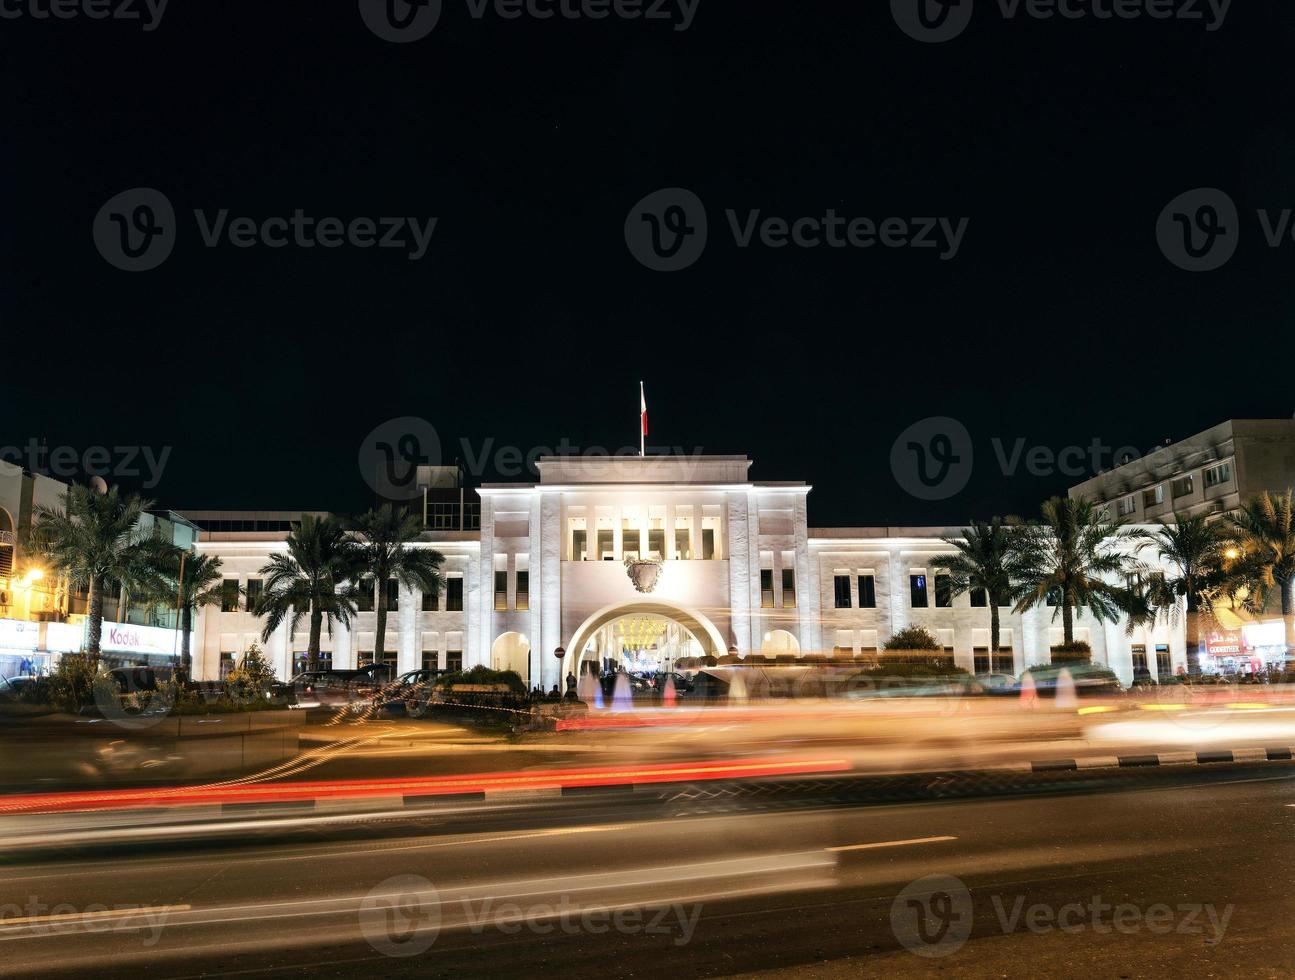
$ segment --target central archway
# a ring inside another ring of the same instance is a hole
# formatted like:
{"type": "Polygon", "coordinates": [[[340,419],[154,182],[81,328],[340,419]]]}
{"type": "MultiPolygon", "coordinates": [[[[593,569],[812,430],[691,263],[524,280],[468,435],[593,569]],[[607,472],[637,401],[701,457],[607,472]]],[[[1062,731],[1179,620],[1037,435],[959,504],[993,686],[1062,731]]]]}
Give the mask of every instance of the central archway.
{"type": "Polygon", "coordinates": [[[530,643],[525,635],[517,632],[505,632],[495,639],[491,649],[491,668],[498,671],[512,670],[529,683],[530,668],[529,667],[530,643]]]}
{"type": "Polygon", "coordinates": [[[608,638],[604,628],[612,626],[617,638],[624,636],[632,642],[639,636],[647,646],[664,642],[672,643],[676,652],[684,642],[704,655],[719,656],[725,649],[724,640],[711,622],[698,611],[658,601],[613,605],[602,608],[586,619],[573,634],[562,663],[562,675],[578,674],[577,668],[581,661],[590,659],[590,650],[595,661],[601,662],[601,652],[591,642],[598,638],[605,642],[608,638]]]}

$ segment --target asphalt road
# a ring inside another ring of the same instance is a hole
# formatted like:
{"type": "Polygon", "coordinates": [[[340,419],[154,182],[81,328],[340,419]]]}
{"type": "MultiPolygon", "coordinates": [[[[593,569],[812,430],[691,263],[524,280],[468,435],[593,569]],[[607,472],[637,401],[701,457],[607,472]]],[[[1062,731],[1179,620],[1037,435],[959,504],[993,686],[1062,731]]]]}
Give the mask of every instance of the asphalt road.
{"type": "Polygon", "coordinates": [[[1063,977],[1290,976],[1295,970],[1295,782],[1289,766],[1276,770],[1202,774],[1200,781],[1117,792],[836,809],[723,812],[722,803],[645,820],[641,809],[607,807],[485,823],[431,824],[412,834],[406,817],[359,816],[346,831],[304,818],[296,838],[260,840],[261,823],[249,817],[246,844],[24,859],[8,854],[0,877],[0,970],[8,975],[127,976],[531,977],[686,976],[1059,976],[1063,977]]]}

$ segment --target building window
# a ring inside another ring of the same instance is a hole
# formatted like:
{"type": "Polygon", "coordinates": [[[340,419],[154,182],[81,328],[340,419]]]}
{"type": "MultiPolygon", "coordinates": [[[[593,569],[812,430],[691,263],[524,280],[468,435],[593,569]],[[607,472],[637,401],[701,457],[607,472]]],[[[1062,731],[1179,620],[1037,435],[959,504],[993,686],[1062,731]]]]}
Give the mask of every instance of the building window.
{"type": "Polygon", "coordinates": [[[875,580],[872,574],[858,575],[859,608],[876,608],[875,580]]]}
{"type": "Polygon", "coordinates": [[[1143,491],[1143,504],[1144,508],[1150,508],[1158,505],[1164,503],[1164,487],[1163,484],[1150,489],[1143,491]]]}
{"type": "Polygon", "coordinates": [[[910,600],[912,608],[928,608],[928,595],[927,576],[923,574],[910,575],[910,600]]]}
{"type": "Polygon", "coordinates": [[[622,529],[622,548],[624,560],[638,560],[641,552],[641,541],[640,530],[635,522],[629,519],[624,519],[622,529]]]}
{"type": "Polygon", "coordinates": [[[587,548],[587,532],[583,529],[574,529],[572,533],[571,556],[571,561],[584,561],[588,559],[587,548]]]}
{"type": "Polygon", "coordinates": [[[937,608],[948,608],[952,607],[952,586],[948,575],[937,574],[935,577],[935,604],[937,608]]]}
{"type": "Polygon", "coordinates": [[[1000,647],[999,651],[992,656],[992,670],[997,673],[1015,674],[1014,655],[1010,647],[1000,647]]]}
{"type": "Polygon", "coordinates": [[[794,569],[782,569],[782,606],[785,608],[792,608],[796,606],[796,597],[795,574],[794,569]]]}
{"type": "Polygon", "coordinates": [[[690,530],[686,527],[677,527],[675,531],[675,558],[681,560],[691,560],[691,537],[690,530]]]}
{"type": "Polygon", "coordinates": [[[761,569],[760,574],[761,598],[761,604],[762,608],[774,608],[773,569],[761,569]]]}
{"type": "Polygon", "coordinates": [[[972,588],[969,593],[970,606],[974,608],[988,608],[988,596],[986,591],[982,588],[972,588]]]}
{"type": "Polygon", "coordinates": [[[373,579],[362,579],[357,585],[356,604],[357,612],[374,612],[375,598],[375,585],[373,579]]]}
{"type": "Polygon", "coordinates": [[[991,672],[991,660],[988,647],[975,647],[973,650],[973,673],[977,675],[986,674],[991,672]]]}
{"type": "Polygon", "coordinates": [[[614,531],[610,528],[606,529],[599,529],[596,533],[597,554],[600,560],[607,560],[612,561],[616,560],[614,544],[614,531]]]}
{"type": "Polygon", "coordinates": [[[399,585],[396,579],[391,579],[386,583],[387,591],[387,610],[394,611],[398,610],[399,602],[399,585]]]}
{"type": "Polygon", "coordinates": [[[1191,495],[1194,489],[1194,480],[1193,476],[1189,475],[1173,481],[1171,485],[1172,496],[1175,498],[1191,495]]]}
{"type": "Polygon", "coordinates": [[[434,650],[430,650],[422,652],[422,670],[439,671],[439,652],[434,650]]]}
{"type": "Polygon", "coordinates": [[[422,595],[422,611],[437,611],[439,608],[439,595],[434,592],[424,592],[422,595]]]}
{"type": "Polygon", "coordinates": [[[370,665],[374,662],[374,651],[370,650],[366,651],[359,651],[357,655],[357,667],[362,667],[370,665]]]}
{"type": "Polygon", "coordinates": [[[239,612],[239,584],[237,579],[226,579],[222,581],[221,602],[221,612],[239,612]]]}
{"type": "Polygon", "coordinates": [[[248,611],[255,611],[257,608],[263,596],[263,579],[256,578],[248,580],[246,588],[246,607],[248,611]]]}
{"type": "Polygon", "coordinates": [[[1168,645],[1161,645],[1159,644],[1155,646],[1158,679],[1162,683],[1172,679],[1172,671],[1170,651],[1168,645]]]}
{"type": "Polygon", "coordinates": [[[1116,509],[1117,517],[1123,518],[1132,515],[1136,509],[1136,498],[1132,495],[1128,495],[1118,500],[1116,504],[1116,509]]]}
{"type": "Polygon", "coordinates": [[[1136,681],[1145,681],[1151,679],[1148,667],[1147,653],[1145,645],[1137,644],[1131,646],[1131,655],[1134,679],[1136,681]]]}
{"type": "Polygon", "coordinates": [[[663,528],[658,528],[654,527],[649,529],[647,533],[648,543],[648,557],[654,559],[663,559],[665,556],[665,532],[663,528]]]}
{"type": "Polygon", "coordinates": [[[448,650],[446,654],[446,671],[457,672],[462,670],[463,663],[461,650],[448,650]]]}
{"type": "Polygon", "coordinates": [[[220,652],[219,671],[219,677],[222,681],[226,679],[235,666],[235,653],[231,652],[224,651],[220,652]]]}
{"type": "Polygon", "coordinates": [[[519,610],[529,610],[529,570],[518,570],[516,573],[516,594],[515,607],[519,610]]]}
{"type": "Polygon", "coordinates": [[[1207,489],[1222,485],[1230,481],[1231,477],[1231,467],[1230,463],[1224,463],[1204,470],[1204,484],[1207,489]]]}
{"type": "Polygon", "coordinates": [[[446,611],[463,611],[463,577],[452,577],[446,580],[446,611]]]}
{"type": "MultiPolygon", "coordinates": [[[[309,668],[309,656],[308,651],[295,651],[294,658],[294,674],[303,672],[309,668]]],[[[316,670],[323,672],[332,670],[332,651],[321,650],[318,655],[316,670]]],[[[371,651],[368,656],[371,663],[372,657],[371,651]]]]}
{"type": "Polygon", "coordinates": [[[715,531],[711,528],[703,528],[702,533],[702,554],[701,556],[703,560],[712,560],[716,558],[715,545],[715,531]]]}
{"type": "Polygon", "coordinates": [[[498,570],[494,572],[494,610],[499,611],[507,610],[507,574],[506,570],[498,570]]]}
{"type": "Polygon", "coordinates": [[[842,609],[846,609],[851,608],[850,579],[848,575],[839,574],[834,576],[835,608],[842,609]]]}

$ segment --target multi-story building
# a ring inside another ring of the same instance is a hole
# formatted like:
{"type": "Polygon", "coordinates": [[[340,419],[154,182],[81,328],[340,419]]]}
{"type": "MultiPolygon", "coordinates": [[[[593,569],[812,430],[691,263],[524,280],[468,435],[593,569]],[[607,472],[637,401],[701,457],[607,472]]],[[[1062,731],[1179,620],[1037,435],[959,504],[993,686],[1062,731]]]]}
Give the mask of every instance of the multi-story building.
{"type": "Polygon", "coordinates": [[[1283,491],[1295,485],[1295,420],[1229,420],[1181,441],[1163,446],[1144,456],[1125,462],[1069,489],[1069,496],[1108,505],[1110,518],[1132,523],[1171,521],[1175,513],[1184,516],[1231,511],[1261,491],[1283,491]]]}
{"type": "MultiPolygon", "coordinates": [[[[1001,650],[989,650],[990,611],[982,594],[953,597],[931,563],[957,528],[810,528],[807,514],[808,484],[749,480],[750,460],[741,456],[563,457],[540,458],[538,483],[482,486],[478,530],[429,530],[416,545],[444,553],[447,588],[440,597],[417,595],[390,582],[391,611],[383,646],[398,670],[485,665],[516,670],[532,684],[550,687],[588,662],[662,663],[688,656],[757,652],[791,658],[818,651],[868,658],[904,625],[924,625],[967,670],[1015,672],[1050,659],[1050,648],[1062,642],[1060,621],[1046,608],[1018,614],[1002,609],[1001,650]]],[[[230,580],[227,603],[200,611],[194,644],[196,676],[214,678],[261,636],[262,621],[248,610],[262,586],[260,569],[282,545],[295,515],[276,515],[273,530],[258,517],[186,511],[205,530],[197,549],[220,557],[230,580]]],[[[1101,624],[1079,615],[1075,633],[1127,683],[1139,667],[1166,676],[1186,662],[1181,623],[1127,634],[1123,624],[1101,624]]],[[[374,616],[365,605],[349,627],[336,626],[324,642],[326,661],[339,668],[362,664],[374,651],[374,616]]],[[[284,624],[263,646],[282,678],[300,666],[308,637],[284,624]]]]}

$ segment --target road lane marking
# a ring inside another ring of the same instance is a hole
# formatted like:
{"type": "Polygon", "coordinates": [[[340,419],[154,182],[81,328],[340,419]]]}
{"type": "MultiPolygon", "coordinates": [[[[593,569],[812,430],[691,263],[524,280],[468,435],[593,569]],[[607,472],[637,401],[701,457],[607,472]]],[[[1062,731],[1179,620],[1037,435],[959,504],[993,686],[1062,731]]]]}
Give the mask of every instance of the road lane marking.
{"type": "Polygon", "coordinates": [[[838,846],[826,848],[827,852],[839,852],[896,847],[957,840],[957,836],[943,835],[924,838],[877,842],[838,846]]]}
{"type": "Polygon", "coordinates": [[[68,913],[55,915],[33,916],[14,918],[0,918],[0,928],[29,925],[40,925],[74,921],[97,920],[108,918],[119,918],[130,919],[145,915],[177,913],[191,910],[192,906],[188,904],[181,905],[147,906],[68,913]]]}

